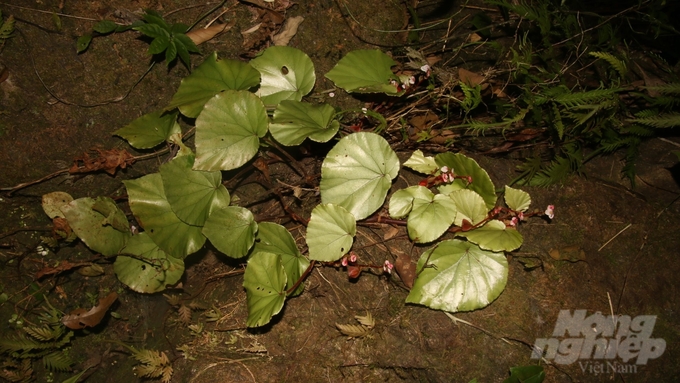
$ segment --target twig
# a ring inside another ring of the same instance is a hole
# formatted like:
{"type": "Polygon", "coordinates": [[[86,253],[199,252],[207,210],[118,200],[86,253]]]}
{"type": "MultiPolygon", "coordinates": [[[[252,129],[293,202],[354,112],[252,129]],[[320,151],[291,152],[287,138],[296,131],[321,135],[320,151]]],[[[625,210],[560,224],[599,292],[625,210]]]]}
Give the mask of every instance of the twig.
{"type": "Polygon", "coordinates": [[[101,20],[92,18],[76,16],[61,13],[50,11],[46,11],[33,8],[26,7],[10,4],[4,2],[0,2],[0,4],[6,6],[29,11],[59,16],[63,17],[76,19],[97,22],[101,20]]]}
{"type": "Polygon", "coordinates": [[[632,222],[622,229],[610,239],[598,249],[598,252],[602,250],[605,247],[617,237],[626,230],[632,226],[632,222]]]}

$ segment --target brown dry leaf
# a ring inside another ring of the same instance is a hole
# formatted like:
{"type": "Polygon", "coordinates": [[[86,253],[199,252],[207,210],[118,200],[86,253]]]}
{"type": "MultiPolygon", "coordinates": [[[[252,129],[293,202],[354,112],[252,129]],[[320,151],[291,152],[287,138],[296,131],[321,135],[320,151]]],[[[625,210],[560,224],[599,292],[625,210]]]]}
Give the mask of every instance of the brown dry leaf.
{"type": "Polygon", "coordinates": [[[45,276],[45,275],[58,274],[62,272],[70,270],[77,267],[84,266],[89,266],[93,264],[89,262],[71,263],[67,260],[63,260],[55,267],[46,267],[36,273],[35,278],[36,280],[41,278],[45,276]]]}
{"type": "Polygon", "coordinates": [[[413,287],[414,281],[416,277],[416,264],[410,261],[412,260],[408,254],[401,252],[397,252],[397,258],[395,262],[395,268],[399,276],[406,287],[410,289],[413,287]]]}
{"type": "Polygon", "coordinates": [[[399,230],[398,228],[394,226],[390,226],[387,230],[383,237],[383,240],[388,240],[394,237],[399,234],[399,230]]]}
{"type": "Polygon", "coordinates": [[[304,17],[300,16],[296,16],[287,19],[284,23],[280,32],[272,37],[272,41],[275,46],[286,46],[294,36],[297,32],[299,25],[304,21],[304,17]]]}
{"type": "Polygon", "coordinates": [[[551,249],[549,252],[550,257],[556,260],[568,261],[571,262],[586,261],[586,256],[584,250],[577,246],[567,246],[559,249],[551,249]]]}
{"type": "Polygon", "coordinates": [[[460,81],[471,87],[474,87],[483,83],[485,80],[484,76],[475,73],[459,67],[458,73],[460,81]]]}
{"type": "Polygon", "coordinates": [[[468,38],[468,41],[473,43],[478,42],[484,39],[478,34],[476,33],[471,33],[468,38]]]}
{"type": "Polygon", "coordinates": [[[135,162],[134,158],[130,153],[125,150],[119,150],[115,149],[107,150],[95,149],[99,155],[98,157],[91,158],[88,153],[84,153],[83,156],[75,158],[72,166],[69,170],[70,174],[93,172],[103,170],[112,175],[114,175],[117,168],[125,168],[135,162]]]}
{"type": "Polygon", "coordinates": [[[111,292],[105,297],[100,299],[98,305],[87,311],[85,309],[81,308],[73,310],[70,314],[63,317],[61,321],[67,327],[75,330],[87,327],[94,327],[99,324],[111,305],[116,301],[118,296],[116,292],[111,292]]]}
{"type": "Polygon", "coordinates": [[[185,34],[197,45],[201,44],[217,36],[218,35],[231,29],[235,23],[235,19],[231,23],[227,24],[215,24],[209,27],[193,30],[185,34]]]}

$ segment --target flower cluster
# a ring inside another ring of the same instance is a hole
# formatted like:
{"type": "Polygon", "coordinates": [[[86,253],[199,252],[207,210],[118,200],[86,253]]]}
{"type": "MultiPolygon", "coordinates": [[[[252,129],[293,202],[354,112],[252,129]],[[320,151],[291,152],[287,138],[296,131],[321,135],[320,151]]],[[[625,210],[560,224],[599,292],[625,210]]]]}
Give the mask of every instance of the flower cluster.
{"type": "Polygon", "coordinates": [[[453,169],[451,169],[447,166],[442,166],[439,170],[439,175],[431,176],[426,179],[420,181],[419,186],[430,187],[454,182],[456,178],[460,178],[466,180],[468,184],[472,183],[472,176],[456,176],[453,169]]]}

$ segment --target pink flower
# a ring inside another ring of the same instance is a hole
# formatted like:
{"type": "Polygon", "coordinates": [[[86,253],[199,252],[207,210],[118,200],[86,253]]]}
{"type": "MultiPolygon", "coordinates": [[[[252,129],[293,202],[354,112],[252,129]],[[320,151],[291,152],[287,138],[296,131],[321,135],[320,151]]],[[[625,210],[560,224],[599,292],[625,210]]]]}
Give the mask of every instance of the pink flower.
{"type": "Polygon", "coordinates": [[[518,222],[518,218],[516,217],[512,217],[512,218],[509,224],[511,225],[509,226],[516,227],[518,222]]]}
{"type": "Polygon", "coordinates": [[[554,217],[554,205],[548,205],[548,206],[544,213],[546,215],[551,219],[555,218],[554,217]]]}
{"type": "Polygon", "coordinates": [[[350,255],[350,259],[348,260],[352,263],[356,263],[357,259],[357,257],[355,253],[351,252],[350,255]]]}
{"type": "Polygon", "coordinates": [[[391,274],[391,272],[394,266],[389,260],[385,260],[383,267],[384,272],[391,274]]]}
{"type": "Polygon", "coordinates": [[[341,262],[342,266],[346,267],[348,265],[348,261],[347,257],[343,257],[341,262]]]}
{"type": "Polygon", "coordinates": [[[442,166],[440,170],[441,170],[442,173],[447,173],[449,172],[449,168],[446,166],[442,166]]]}
{"type": "Polygon", "coordinates": [[[517,219],[518,217],[519,221],[523,221],[524,220],[524,216],[523,212],[519,211],[521,212],[518,212],[517,219]]]}

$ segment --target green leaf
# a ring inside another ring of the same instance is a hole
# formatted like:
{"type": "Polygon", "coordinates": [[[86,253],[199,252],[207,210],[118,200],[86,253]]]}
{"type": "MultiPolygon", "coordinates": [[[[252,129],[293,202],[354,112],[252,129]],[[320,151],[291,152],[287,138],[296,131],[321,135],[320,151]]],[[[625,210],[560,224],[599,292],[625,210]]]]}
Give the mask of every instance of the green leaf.
{"type": "Polygon", "coordinates": [[[129,223],[125,214],[116,204],[111,198],[99,196],[95,200],[91,209],[101,214],[105,217],[101,224],[108,225],[121,232],[126,233],[130,233],[129,223]]]}
{"type": "Polygon", "coordinates": [[[452,183],[441,187],[438,190],[443,194],[448,194],[453,191],[466,188],[477,192],[484,200],[489,211],[494,208],[496,201],[495,187],[488,174],[476,161],[460,153],[440,153],[434,158],[439,167],[446,166],[457,175],[472,176],[472,182],[468,187],[465,180],[457,179],[452,183]]]}
{"type": "Polygon", "coordinates": [[[545,374],[543,366],[534,365],[532,366],[528,366],[514,367],[510,368],[510,376],[502,382],[504,383],[539,383],[543,382],[545,378],[545,374]]]}
{"type": "Polygon", "coordinates": [[[85,51],[89,46],[92,40],[92,35],[90,34],[85,34],[81,36],[77,39],[76,49],[77,47],[77,53],[81,53],[85,51]]]}
{"type": "Polygon", "coordinates": [[[268,105],[275,105],[284,100],[300,100],[311,91],[314,85],[316,78],[312,61],[305,53],[298,49],[285,46],[275,46],[265,49],[261,55],[250,61],[251,65],[261,73],[262,80],[257,95],[261,97],[263,102],[268,105]]]}
{"type": "Polygon", "coordinates": [[[150,25],[157,26],[166,31],[170,32],[170,26],[166,23],[161,14],[148,8],[142,16],[143,20],[147,22],[149,26],[150,25]]]}
{"type": "Polygon", "coordinates": [[[169,139],[174,134],[181,133],[181,129],[177,121],[177,113],[166,113],[160,110],[143,115],[136,119],[126,126],[114,132],[113,134],[123,138],[128,141],[131,146],[138,149],[150,149],[169,139]]]}
{"type": "Polygon", "coordinates": [[[413,201],[415,198],[426,199],[431,199],[433,194],[430,190],[422,186],[416,185],[403,189],[401,189],[392,194],[389,203],[389,213],[392,218],[399,219],[407,216],[411,211],[413,207],[413,201]]]}
{"type": "Polygon", "coordinates": [[[243,284],[247,294],[248,316],[246,324],[249,327],[256,327],[264,325],[270,321],[272,317],[280,312],[285,302],[285,288],[287,281],[286,275],[283,267],[280,255],[266,252],[259,252],[252,255],[249,260],[245,271],[243,284]]]}
{"type": "Polygon", "coordinates": [[[174,40],[170,39],[166,49],[165,52],[165,59],[168,66],[174,61],[177,56],[177,46],[174,40]]]}
{"type": "Polygon", "coordinates": [[[234,60],[218,60],[216,52],[211,55],[188,76],[182,80],[178,90],[173,97],[166,109],[178,108],[183,115],[192,118],[198,117],[206,102],[215,95],[225,90],[247,90],[256,86],[260,83],[260,73],[247,63],[234,60]]]}
{"type": "Polygon", "coordinates": [[[507,260],[503,254],[486,251],[471,243],[458,240],[447,240],[440,243],[423,254],[418,263],[417,268],[420,272],[411,291],[407,297],[405,302],[421,304],[431,308],[452,312],[475,310],[487,306],[501,294],[507,282],[508,268],[507,260]]]}
{"type": "Polygon", "coordinates": [[[505,188],[505,200],[506,204],[510,209],[523,212],[527,210],[530,206],[531,202],[531,198],[529,194],[522,190],[513,188],[506,185],[505,188]]]}
{"type": "Polygon", "coordinates": [[[108,34],[114,32],[118,27],[118,26],[115,22],[108,20],[102,20],[93,26],[93,30],[101,34],[108,34]]]}
{"type": "Polygon", "coordinates": [[[160,36],[152,40],[150,44],[147,52],[152,55],[159,54],[167,50],[170,45],[170,41],[171,41],[169,36],[160,36]]]}
{"type": "Polygon", "coordinates": [[[167,25],[164,27],[160,25],[153,23],[146,23],[148,24],[143,24],[133,28],[133,29],[138,31],[154,39],[158,39],[160,38],[165,40],[169,42],[170,36],[169,30],[167,29],[167,25]]]}
{"type": "Polygon", "coordinates": [[[183,259],[188,255],[199,250],[205,242],[205,236],[201,233],[202,227],[188,225],[180,220],[172,210],[164,191],[161,173],[154,173],[134,180],[123,181],[128,193],[130,207],[137,221],[155,243],[165,252],[174,257],[183,259]]]}
{"type": "Polygon", "coordinates": [[[230,197],[228,191],[221,183],[221,171],[210,172],[191,170],[194,163],[194,154],[178,156],[178,157],[160,167],[160,173],[162,177],[165,194],[170,206],[179,219],[190,225],[202,226],[212,211],[228,207],[230,202],[230,197]]]}
{"type": "MultiPolygon", "coordinates": [[[[92,250],[106,256],[116,255],[123,247],[131,236],[130,230],[122,231],[110,225],[107,217],[92,209],[98,201],[88,197],[74,200],[69,203],[62,206],[61,210],[68,222],[70,226],[79,238],[92,250]]],[[[103,201],[104,199],[115,205],[111,199],[106,197],[98,197],[103,201]]],[[[124,214],[115,206],[115,210],[120,212],[124,218],[124,214]]],[[[111,213],[115,216],[116,212],[111,213]]]]}
{"type": "Polygon", "coordinates": [[[333,119],[336,113],[334,108],[327,104],[322,104],[316,105],[294,100],[285,100],[280,102],[274,111],[273,120],[269,127],[272,136],[280,143],[287,146],[294,146],[299,145],[307,138],[317,142],[328,142],[337,132],[340,125],[338,121],[333,119]]]}
{"type": "Polygon", "coordinates": [[[425,188],[430,194],[428,198],[415,197],[413,201],[413,208],[408,217],[407,226],[409,236],[415,243],[427,243],[435,240],[441,236],[451,225],[456,217],[456,204],[448,196],[440,194],[435,195],[425,188]]]}
{"type": "Polygon", "coordinates": [[[134,291],[141,293],[153,293],[164,290],[169,285],[173,285],[180,280],[184,272],[184,261],[174,257],[170,257],[158,247],[146,233],[139,233],[131,238],[121,252],[137,256],[133,257],[123,255],[119,255],[114,263],[114,270],[119,280],[134,291]]]}
{"type": "Polygon", "coordinates": [[[366,132],[360,132],[343,137],[329,152],[322,165],[322,178],[320,184],[320,191],[323,203],[331,203],[339,205],[348,210],[358,220],[364,219],[381,207],[393,180],[398,173],[400,164],[398,158],[386,140],[377,134],[366,132]]]}
{"type": "Polygon", "coordinates": [[[428,156],[424,156],[422,150],[415,150],[411,156],[403,165],[415,171],[425,174],[432,174],[440,169],[435,160],[434,157],[428,156]]]}
{"type": "Polygon", "coordinates": [[[449,196],[453,201],[457,208],[457,214],[454,222],[456,226],[462,226],[464,219],[475,225],[488,217],[488,210],[482,197],[477,193],[471,190],[461,189],[450,193],[449,196]]]}
{"type": "Polygon", "coordinates": [[[247,209],[236,206],[230,206],[225,208],[214,211],[208,218],[203,229],[204,234],[219,251],[233,258],[240,258],[246,255],[254,243],[258,226],[254,219],[253,214],[247,209]]]}
{"type": "Polygon", "coordinates": [[[338,62],[334,68],[324,76],[335,83],[335,85],[344,89],[348,92],[361,93],[384,93],[390,95],[395,95],[399,93],[395,85],[390,83],[391,80],[398,81],[398,78],[391,72],[391,67],[397,64],[394,60],[384,53],[379,50],[356,50],[350,52],[338,62]]]}
{"type": "Polygon", "coordinates": [[[307,234],[306,239],[309,249],[309,259],[330,262],[336,261],[349,252],[353,242],[353,238],[356,234],[356,221],[353,215],[349,213],[346,209],[340,206],[331,204],[322,204],[315,207],[311,214],[311,217],[307,229],[307,234]]]}
{"type": "MultiPolygon", "coordinates": [[[[280,255],[287,278],[286,290],[290,289],[301,277],[310,265],[310,262],[298,250],[295,240],[285,227],[271,222],[262,222],[258,224],[258,231],[255,244],[252,249],[252,254],[260,252],[266,252],[280,255]]],[[[302,282],[297,289],[289,294],[291,296],[299,295],[304,290],[304,285],[302,282]]]]}
{"type": "Polygon", "coordinates": [[[259,148],[259,138],[267,134],[268,120],[265,108],[261,100],[250,92],[228,90],[215,96],[205,104],[205,108],[196,121],[196,160],[194,166],[195,170],[230,170],[242,166],[256,154],[259,148]]]}
{"type": "Polygon", "coordinates": [[[486,224],[479,228],[465,232],[458,232],[457,235],[465,237],[470,241],[477,244],[482,249],[493,251],[512,251],[518,249],[524,241],[521,235],[515,228],[509,228],[502,222],[498,220],[489,220],[486,224]]]}

